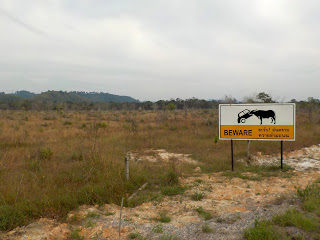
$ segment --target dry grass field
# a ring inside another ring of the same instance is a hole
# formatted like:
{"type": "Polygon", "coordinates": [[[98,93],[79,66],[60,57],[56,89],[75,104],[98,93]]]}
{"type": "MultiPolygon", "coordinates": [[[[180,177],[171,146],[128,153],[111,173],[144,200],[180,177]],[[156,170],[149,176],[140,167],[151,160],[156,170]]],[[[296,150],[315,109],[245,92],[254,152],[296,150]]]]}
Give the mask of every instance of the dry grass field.
{"type": "MultiPolygon", "coordinates": [[[[193,159],[203,163],[202,170],[206,172],[230,170],[230,141],[217,141],[218,131],[218,110],[199,110],[177,111],[92,111],[88,112],[66,111],[44,111],[40,112],[26,111],[0,111],[0,230],[5,231],[27,223],[42,216],[63,219],[69,211],[83,204],[119,203],[122,197],[127,197],[144,183],[148,182],[152,185],[167,184],[175,174],[191,174],[194,166],[160,166],[152,164],[142,163],[130,164],[130,182],[124,182],[124,156],[129,151],[141,151],[149,149],[165,149],[169,152],[191,154],[193,159]]],[[[319,121],[310,122],[308,115],[298,111],[297,115],[296,142],[284,142],[284,150],[289,151],[320,143],[320,126],[319,121]]],[[[280,142],[252,141],[251,146],[251,153],[260,152],[267,154],[279,153],[280,149],[280,142]]],[[[246,141],[235,141],[235,159],[244,158],[246,154],[246,141]]],[[[239,167],[237,162],[235,168],[239,167]]]]}

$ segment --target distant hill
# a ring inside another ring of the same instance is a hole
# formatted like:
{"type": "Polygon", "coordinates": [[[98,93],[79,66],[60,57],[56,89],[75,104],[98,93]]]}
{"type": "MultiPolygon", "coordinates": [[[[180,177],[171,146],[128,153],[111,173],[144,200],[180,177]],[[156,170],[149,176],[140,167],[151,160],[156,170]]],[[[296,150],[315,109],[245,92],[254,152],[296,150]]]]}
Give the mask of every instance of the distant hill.
{"type": "Polygon", "coordinates": [[[87,99],[91,102],[139,102],[139,100],[137,100],[131,97],[127,96],[121,96],[107,93],[99,92],[101,93],[93,92],[70,92],[70,93],[83,97],[87,99]]]}
{"type": "Polygon", "coordinates": [[[138,102],[140,101],[128,96],[121,96],[107,93],[89,92],[79,92],[75,91],[71,92],[57,91],[50,91],[44,92],[37,94],[27,91],[21,90],[23,91],[18,91],[13,94],[0,93],[0,101],[4,102],[11,101],[15,101],[27,99],[45,102],[103,102],[138,102]]]}
{"type": "Polygon", "coordinates": [[[58,91],[46,91],[48,92],[43,92],[40,94],[35,95],[32,99],[35,100],[46,102],[50,101],[57,102],[88,102],[88,99],[82,97],[68,92],[58,91]]]}
{"type": "Polygon", "coordinates": [[[0,102],[16,101],[22,100],[23,99],[19,97],[14,95],[2,93],[0,93],[0,102]]]}
{"type": "Polygon", "coordinates": [[[21,91],[17,91],[13,94],[10,95],[12,95],[27,99],[31,98],[37,94],[33,93],[32,93],[28,91],[23,90],[21,91]]]}

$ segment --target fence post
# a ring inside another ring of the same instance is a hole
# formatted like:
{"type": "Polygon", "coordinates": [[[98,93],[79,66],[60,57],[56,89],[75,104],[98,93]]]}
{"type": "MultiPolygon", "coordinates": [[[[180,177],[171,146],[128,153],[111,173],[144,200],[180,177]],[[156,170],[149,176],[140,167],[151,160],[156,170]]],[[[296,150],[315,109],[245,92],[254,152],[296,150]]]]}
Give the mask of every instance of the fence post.
{"type": "Polygon", "coordinates": [[[122,214],[123,202],[124,198],[122,196],[121,205],[120,211],[119,226],[119,240],[121,239],[121,222],[122,214]]]}
{"type": "Polygon", "coordinates": [[[125,157],[125,180],[128,181],[129,181],[129,159],[127,155],[125,157]]]}

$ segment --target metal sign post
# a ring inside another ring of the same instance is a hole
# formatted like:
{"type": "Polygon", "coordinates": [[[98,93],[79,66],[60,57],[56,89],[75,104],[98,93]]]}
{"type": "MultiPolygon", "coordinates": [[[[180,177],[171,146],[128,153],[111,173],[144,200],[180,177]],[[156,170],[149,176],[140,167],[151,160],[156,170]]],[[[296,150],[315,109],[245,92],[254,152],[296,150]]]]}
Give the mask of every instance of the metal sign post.
{"type": "Polygon", "coordinates": [[[231,152],[232,166],[232,173],[234,170],[234,164],[233,151],[233,141],[231,138],[231,152]]]}
{"type": "Polygon", "coordinates": [[[283,141],[281,141],[281,169],[283,169],[283,141]]]}

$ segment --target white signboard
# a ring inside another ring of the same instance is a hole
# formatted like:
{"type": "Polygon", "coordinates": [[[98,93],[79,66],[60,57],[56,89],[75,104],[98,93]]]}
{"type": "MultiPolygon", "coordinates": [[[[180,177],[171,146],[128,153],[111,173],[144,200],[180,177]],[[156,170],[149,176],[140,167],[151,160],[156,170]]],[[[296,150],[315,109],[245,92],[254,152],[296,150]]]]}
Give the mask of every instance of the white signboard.
{"type": "Polygon", "coordinates": [[[219,104],[219,138],[223,140],[231,139],[236,140],[278,140],[295,141],[295,103],[282,103],[280,104],[219,104]]]}

